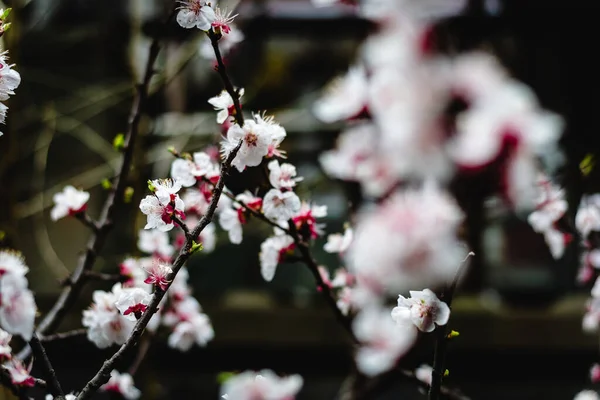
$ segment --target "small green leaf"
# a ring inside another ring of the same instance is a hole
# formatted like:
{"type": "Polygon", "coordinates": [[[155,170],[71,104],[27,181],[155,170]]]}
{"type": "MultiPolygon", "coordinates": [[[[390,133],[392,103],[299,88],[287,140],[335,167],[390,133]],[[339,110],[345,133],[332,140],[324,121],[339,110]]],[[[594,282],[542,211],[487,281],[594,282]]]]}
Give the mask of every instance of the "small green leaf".
{"type": "Polygon", "coordinates": [[[3,33],[7,32],[10,28],[12,24],[10,23],[5,23],[7,24],[2,24],[2,28],[1,28],[3,33]]]}
{"type": "Polygon", "coordinates": [[[113,142],[113,148],[117,151],[121,151],[124,149],[125,143],[125,137],[123,133],[119,133],[114,137],[113,142]]]}
{"type": "Polygon", "coordinates": [[[203,247],[202,243],[197,243],[194,241],[189,251],[189,254],[193,254],[199,251],[203,251],[203,247]]]}
{"type": "Polygon", "coordinates": [[[0,16],[0,20],[6,20],[6,19],[10,14],[12,10],[12,8],[7,8],[7,9],[3,11],[3,12],[0,16]]]}
{"type": "Polygon", "coordinates": [[[448,339],[451,339],[459,336],[461,334],[458,331],[452,330],[451,331],[447,336],[448,339]]]}
{"type": "Polygon", "coordinates": [[[447,368],[444,372],[443,376],[445,377],[449,376],[449,371],[447,368]]]}
{"type": "Polygon", "coordinates": [[[148,188],[151,192],[155,192],[156,190],[156,188],[153,183],[152,180],[148,180],[147,182],[148,188]]]}
{"type": "Polygon", "coordinates": [[[587,154],[582,160],[579,165],[580,170],[583,176],[588,176],[592,171],[595,166],[595,158],[593,154],[587,154]]]}

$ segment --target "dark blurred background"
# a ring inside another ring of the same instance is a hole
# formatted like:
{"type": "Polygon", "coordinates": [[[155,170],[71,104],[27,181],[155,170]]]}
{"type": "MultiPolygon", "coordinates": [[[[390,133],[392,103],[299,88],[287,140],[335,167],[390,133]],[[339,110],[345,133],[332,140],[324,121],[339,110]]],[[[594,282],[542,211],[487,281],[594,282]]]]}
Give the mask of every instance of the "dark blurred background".
{"type": "MultiPolygon", "coordinates": [[[[48,309],[60,290],[59,282],[72,270],[89,234],[76,220],[49,221],[52,195],[68,183],[91,191],[90,214],[96,215],[105,197],[100,181],[112,176],[119,155],[112,149],[112,137],[125,130],[132,94],[132,79],[145,61],[149,39],[155,33],[165,7],[162,0],[12,0],[5,3],[13,9],[11,31],[2,39],[23,80],[11,102],[5,134],[0,140],[0,229],[3,233],[2,246],[22,250],[30,268],[29,278],[41,312],[48,309]]],[[[447,363],[450,374],[447,381],[475,399],[568,399],[589,384],[588,369],[598,358],[598,337],[582,334],[581,321],[588,289],[575,285],[578,256],[572,248],[560,262],[552,260],[541,236],[535,234],[522,217],[486,203],[490,181],[456,182],[461,204],[469,214],[467,236],[476,255],[455,304],[450,327],[462,333],[451,345],[447,363]]],[[[281,265],[273,282],[268,284],[260,277],[257,253],[269,229],[255,222],[246,228],[244,244],[233,246],[222,233],[215,252],[194,257],[188,266],[195,294],[214,323],[216,338],[205,348],[182,353],[166,347],[166,339],[158,337],[134,380],[146,399],[217,399],[217,375],[223,371],[269,368],[281,373],[301,373],[306,383],[299,399],[333,399],[351,366],[351,344],[316,291],[311,274],[299,265],[281,265]]],[[[340,232],[351,204],[359,203],[356,188],[326,179],[317,162],[319,153],[332,147],[340,127],[320,124],[309,111],[324,83],[345,70],[371,27],[341,7],[317,9],[307,0],[241,1],[236,21],[245,38],[226,57],[235,85],[247,89],[243,99],[245,110],[268,110],[289,132],[283,147],[305,180],[300,189],[305,198],[328,206],[327,232],[340,232]]],[[[600,6],[590,1],[500,1],[472,1],[466,14],[441,23],[436,36],[440,51],[483,49],[496,53],[514,75],[534,88],[544,106],[565,116],[568,126],[562,142],[567,161],[556,179],[567,188],[573,213],[582,193],[597,191],[599,169],[584,177],[578,168],[582,158],[599,152],[600,60],[597,56],[597,18],[600,6]]],[[[167,177],[172,157],[166,148],[193,151],[218,142],[220,133],[207,99],[219,93],[222,85],[213,69],[213,60],[202,56],[205,37],[198,31],[186,31],[173,24],[160,60],[160,71],[152,86],[151,106],[145,119],[131,183],[135,190],[133,202],[120,212],[117,224],[95,267],[97,271],[113,272],[124,256],[136,253],[136,233],[144,226],[137,208],[148,178],[167,177]]],[[[50,343],[47,348],[66,390],[79,389],[114,349],[99,351],[83,337],[50,343]]],[[[381,394],[381,399],[423,399],[416,388],[398,378],[381,394]]],[[[91,303],[92,285],[88,285],[77,307],[59,331],[81,327],[81,310],[91,303]]],[[[431,345],[425,341],[406,358],[407,369],[432,361],[431,345]]],[[[334,269],[340,260],[320,250],[322,241],[314,246],[316,259],[334,269]]]]}

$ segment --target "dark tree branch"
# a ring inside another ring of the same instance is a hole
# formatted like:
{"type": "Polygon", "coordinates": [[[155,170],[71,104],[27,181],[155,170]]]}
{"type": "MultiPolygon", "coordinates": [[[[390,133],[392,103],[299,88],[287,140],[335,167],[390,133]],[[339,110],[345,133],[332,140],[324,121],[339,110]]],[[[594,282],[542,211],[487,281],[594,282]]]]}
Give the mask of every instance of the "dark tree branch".
{"type": "Polygon", "coordinates": [[[87,333],[87,329],[83,328],[84,329],[78,329],[70,331],[59,333],[54,334],[45,336],[38,339],[42,342],[50,342],[58,340],[62,340],[74,337],[86,335],[87,333]]]}
{"type": "Polygon", "coordinates": [[[79,220],[86,226],[92,230],[92,232],[97,233],[100,229],[100,225],[95,221],[85,212],[81,212],[74,215],[79,220]]]}
{"type": "MultiPolygon", "coordinates": [[[[32,400],[27,394],[27,388],[21,387],[17,385],[13,384],[10,374],[4,367],[0,366],[0,383],[11,391],[12,394],[20,400],[32,400]]],[[[37,385],[37,379],[36,382],[37,385]]]]}
{"type": "MultiPolygon", "coordinates": [[[[213,191],[213,195],[207,211],[193,230],[172,265],[172,271],[168,277],[168,282],[166,290],[156,290],[145,312],[137,322],[129,338],[112,357],[105,361],[94,377],[87,383],[78,396],[78,400],[90,399],[100,387],[108,381],[115,364],[132,348],[136,345],[153,315],[158,309],[159,304],[171,285],[179,271],[191,255],[194,242],[206,226],[211,222],[217,207],[220,196],[223,191],[226,177],[233,161],[242,144],[241,140],[237,145],[222,162],[220,176],[218,181],[213,191]]],[[[218,63],[218,70],[226,88],[240,109],[238,93],[234,91],[227,75],[217,43],[219,36],[209,34],[218,63]]],[[[243,117],[240,111],[236,116],[238,123],[243,124],[243,117]]]]}
{"type": "Polygon", "coordinates": [[[154,336],[152,333],[148,332],[142,337],[140,347],[139,345],[136,357],[127,372],[133,377],[138,370],[146,356],[149,350],[154,336]]]}
{"type": "Polygon", "coordinates": [[[64,393],[59,382],[53,367],[41,342],[35,331],[30,342],[29,342],[35,357],[40,361],[43,373],[46,380],[49,392],[55,397],[59,397],[64,399],[64,393]]]}
{"type": "Polygon", "coordinates": [[[181,228],[185,235],[186,239],[188,239],[191,235],[189,228],[182,220],[175,215],[173,215],[172,218],[173,221],[181,228]]]}
{"type": "Polygon", "coordinates": [[[91,280],[110,282],[114,283],[119,282],[125,282],[127,279],[127,277],[119,274],[111,274],[103,273],[92,271],[85,271],[85,277],[91,280]]]}
{"type": "Polygon", "coordinates": [[[301,239],[294,223],[291,220],[287,222],[289,227],[288,229],[300,253],[302,260],[313,275],[316,281],[318,290],[322,293],[327,303],[334,313],[339,323],[347,332],[354,343],[359,345],[359,341],[354,334],[352,329],[351,320],[348,316],[344,315],[337,305],[337,301],[331,289],[324,281],[319,271],[317,262],[313,257],[310,251],[308,244],[301,239]]]}

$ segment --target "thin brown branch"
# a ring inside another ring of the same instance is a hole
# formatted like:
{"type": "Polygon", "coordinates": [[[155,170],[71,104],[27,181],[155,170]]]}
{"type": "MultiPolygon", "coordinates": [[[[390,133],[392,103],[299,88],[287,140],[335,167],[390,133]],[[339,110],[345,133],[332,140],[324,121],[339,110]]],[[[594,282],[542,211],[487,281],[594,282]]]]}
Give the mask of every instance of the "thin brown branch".
{"type": "MultiPolygon", "coordinates": [[[[98,229],[89,240],[86,252],[80,259],[70,279],[71,284],[64,288],[55,304],[38,325],[36,332],[40,337],[56,330],[79,296],[86,281],[86,272],[91,270],[113,224],[113,219],[117,206],[123,202],[123,197],[133,160],[134,146],[139,130],[142,115],[146,107],[151,79],[154,73],[154,66],[160,50],[160,37],[153,38],[146,66],[143,81],[136,85],[136,90],[124,142],[122,161],[113,183],[114,190],[110,191],[104,205],[98,225],[98,229]]],[[[20,359],[28,356],[29,351],[26,349],[19,354],[20,359]]],[[[175,7],[166,21],[165,26],[171,20],[175,13],[175,7]]]]}
{"type": "Polygon", "coordinates": [[[228,75],[226,67],[221,55],[218,42],[221,37],[221,34],[217,34],[212,29],[206,33],[210,40],[216,57],[217,65],[216,71],[218,72],[220,76],[226,91],[228,92],[232,99],[234,104],[235,113],[234,117],[237,124],[240,126],[244,126],[244,119],[241,106],[239,93],[234,87],[228,75]]]}
{"type": "MultiPolygon", "coordinates": [[[[442,383],[445,370],[445,358],[447,347],[449,341],[448,334],[448,323],[443,326],[438,326],[435,332],[436,337],[431,385],[429,389],[428,396],[428,400],[438,400],[442,391],[442,383]]],[[[451,309],[453,298],[465,264],[468,258],[473,255],[472,251],[460,265],[452,282],[444,291],[441,296],[441,298],[448,306],[451,309]]]]}
{"type": "Polygon", "coordinates": [[[311,253],[308,244],[301,239],[294,223],[290,220],[288,223],[290,235],[294,240],[295,244],[299,251],[303,262],[308,268],[316,280],[318,291],[321,292],[327,303],[334,313],[335,316],[340,324],[347,332],[354,343],[359,345],[359,341],[354,334],[351,324],[351,320],[348,316],[344,315],[337,305],[337,301],[330,287],[324,281],[319,271],[318,265],[311,253]]]}
{"type": "Polygon", "coordinates": [[[95,221],[85,212],[81,212],[76,214],[75,213],[75,217],[83,223],[84,225],[92,230],[92,232],[97,233],[100,229],[100,224],[99,224],[95,221]]]}
{"type": "Polygon", "coordinates": [[[78,329],[70,331],[58,333],[38,338],[42,343],[46,342],[50,342],[60,340],[68,339],[74,337],[82,336],[87,334],[87,329],[83,328],[82,329],[78,329]]]}
{"type": "Polygon", "coordinates": [[[191,235],[189,228],[182,220],[175,215],[173,215],[172,218],[173,221],[181,228],[185,235],[186,239],[188,239],[191,235]]]}
{"type": "MultiPolygon", "coordinates": [[[[132,348],[138,343],[146,327],[179,271],[192,254],[191,250],[195,241],[206,226],[211,222],[216,210],[219,199],[223,191],[226,177],[233,161],[242,144],[241,140],[222,163],[219,179],[213,191],[213,196],[206,212],[198,224],[193,230],[172,265],[172,271],[168,277],[168,284],[166,290],[156,290],[145,312],[137,322],[129,338],[112,357],[105,361],[94,377],[87,383],[78,396],[78,400],[90,399],[101,385],[108,381],[115,364],[132,348]]],[[[213,44],[219,66],[218,70],[229,92],[227,81],[229,86],[233,90],[230,82],[225,72],[225,68],[216,42],[218,37],[209,35],[213,44]]],[[[231,94],[235,102],[236,97],[239,106],[239,98],[234,90],[231,94]]],[[[244,123],[240,111],[238,122],[244,123]]]]}
{"type": "Polygon", "coordinates": [[[55,397],[60,397],[64,398],[64,394],[54,369],[48,357],[44,347],[36,333],[34,333],[29,343],[32,349],[34,356],[40,361],[42,370],[50,393],[55,397]]]}

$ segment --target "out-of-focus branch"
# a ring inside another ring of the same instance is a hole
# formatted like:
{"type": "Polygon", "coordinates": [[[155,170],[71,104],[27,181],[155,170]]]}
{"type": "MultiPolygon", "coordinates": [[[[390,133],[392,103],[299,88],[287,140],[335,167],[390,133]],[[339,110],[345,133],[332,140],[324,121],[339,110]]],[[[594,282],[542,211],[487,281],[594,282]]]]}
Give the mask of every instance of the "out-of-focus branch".
{"type": "MultiPolygon", "coordinates": [[[[101,385],[108,381],[115,364],[123,357],[126,352],[135,346],[141,337],[146,327],[175,278],[179,271],[192,254],[194,242],[200,234],[212,220],[225,184],[225,179],[233,162],[242,144],[241,140],[221,164],[221,170],[219,179],[213,191],[213,196],[206,212],[198,224],[193,230],[173,263],[171,272],[168,277],[168,282],[166,290],[156,289],[146,310],[142,316],[137,322],[129,338],[112,357],[105,361],[97,373],[85,386],[76,399],[82,400],[91,398],[101,385]]],[[[219,73],[227,90],[238,105],[240,111],[236,117],[237,122],[243,124],[243,118],[239,104],[239,96],[233,89],[221,57],[218,45],[219,36],[209,34],[217,60],[219,73]]]]}

